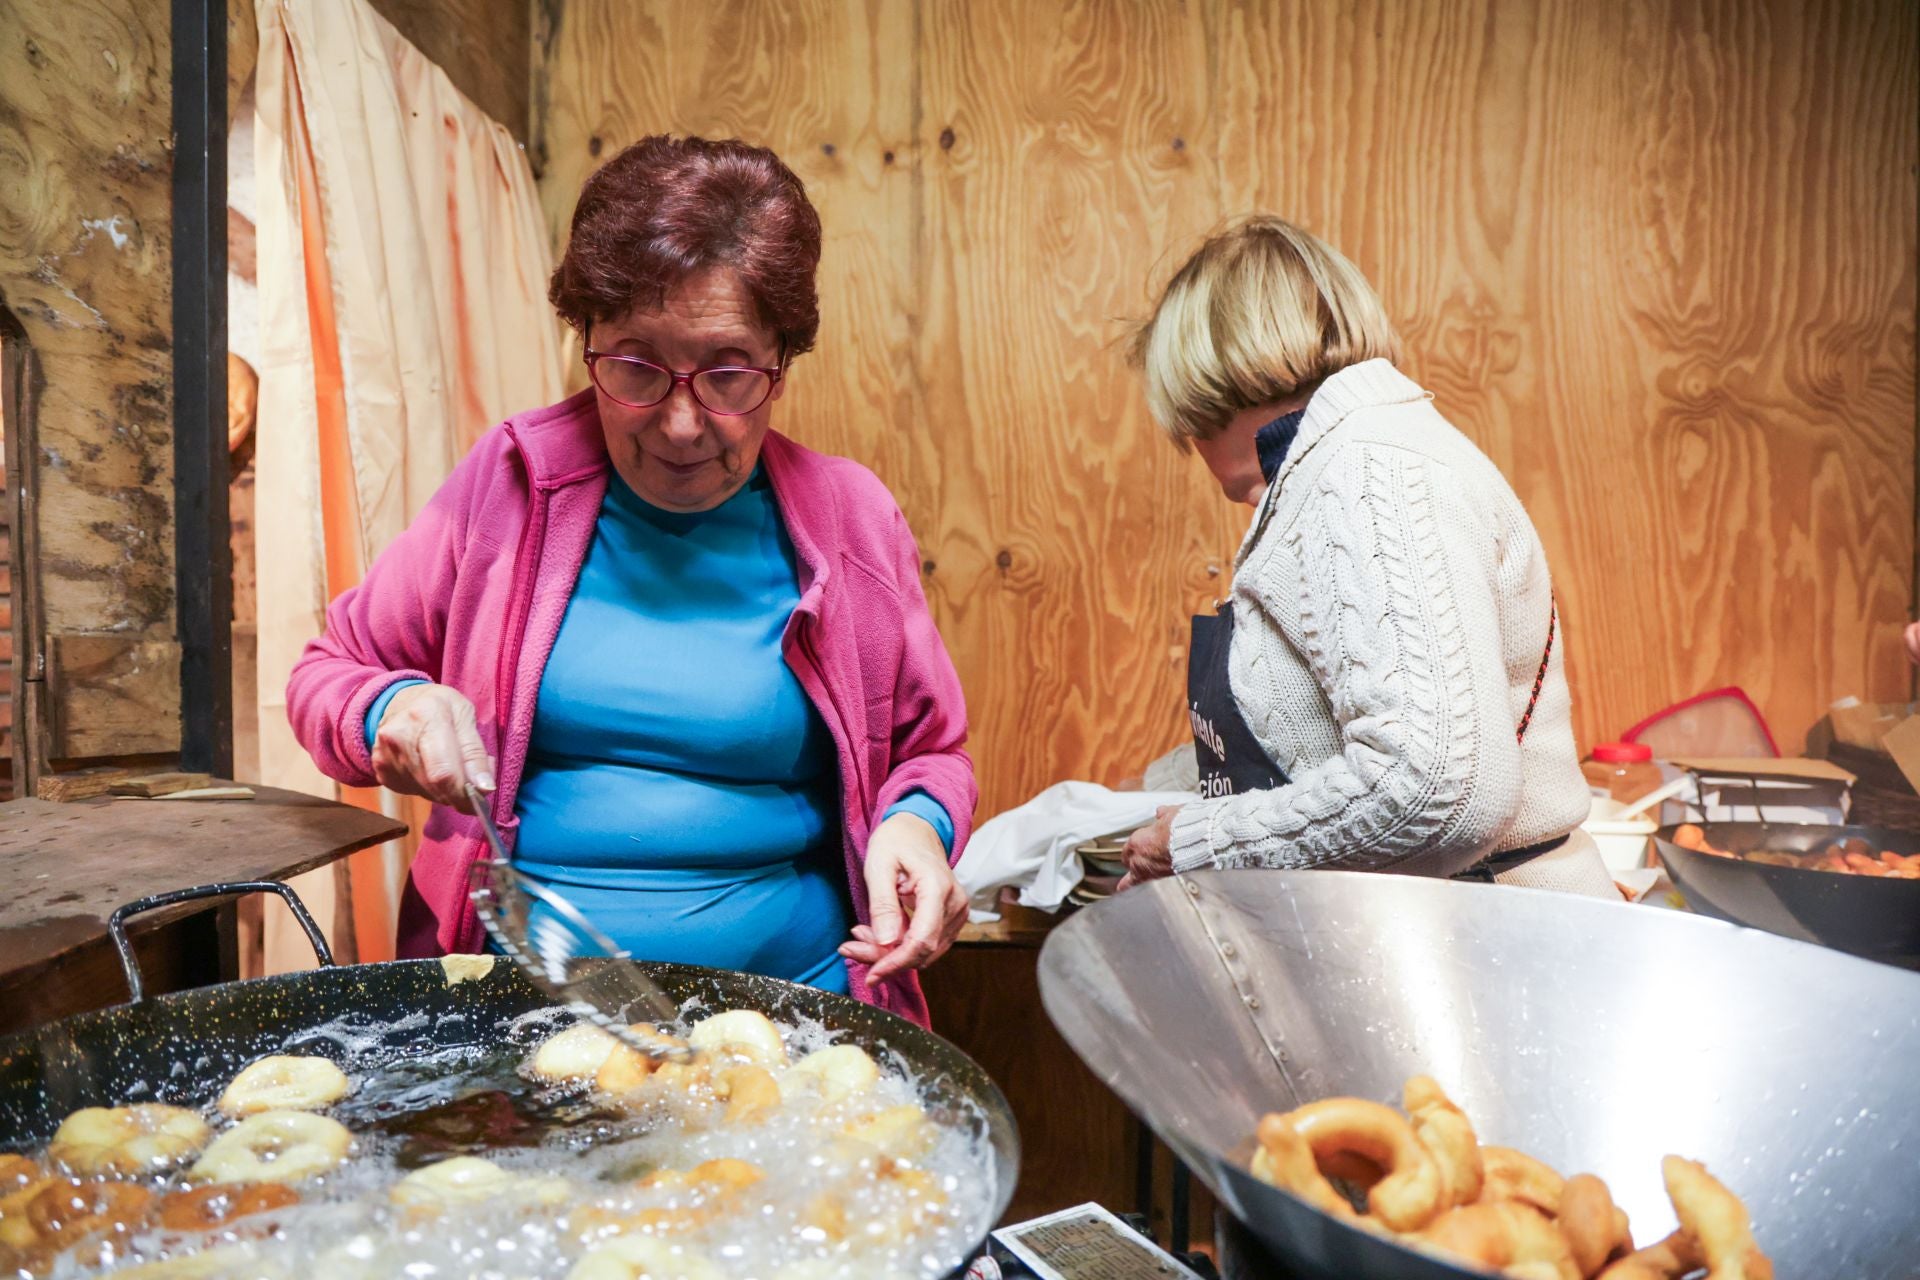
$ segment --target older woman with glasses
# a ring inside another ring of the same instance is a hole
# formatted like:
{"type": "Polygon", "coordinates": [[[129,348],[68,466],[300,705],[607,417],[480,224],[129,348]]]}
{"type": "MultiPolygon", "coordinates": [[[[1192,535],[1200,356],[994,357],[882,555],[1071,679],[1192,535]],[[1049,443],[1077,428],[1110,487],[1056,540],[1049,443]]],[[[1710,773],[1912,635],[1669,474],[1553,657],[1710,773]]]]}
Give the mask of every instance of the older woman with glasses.
{"type": "Polygon", "coordinates": [[[379,784],[436,801],[402,906],[400,950],[410,956],[479,949],[483,934],[466,892],[484,837],[464,795],[469,781],[486,795],[522,878],[565,899],[632,955],[761,973],[848,993],[925,1021],[915,971],[941,955],[967,917],[951,868],[965,842],[976,797],[961,689],[921,593],[916,544],[888,490],[862,465],[806,450],[769,428],[795,359],[815,343],[820,222],[797,177],[769,151],[737,142],[651,137],[626,149],[585,183],[549,296],[583,336],[590,389],[491,430],[359,586],[338,598],[289,681],[292,726],[325,773],[353,786],[379,784]]]}

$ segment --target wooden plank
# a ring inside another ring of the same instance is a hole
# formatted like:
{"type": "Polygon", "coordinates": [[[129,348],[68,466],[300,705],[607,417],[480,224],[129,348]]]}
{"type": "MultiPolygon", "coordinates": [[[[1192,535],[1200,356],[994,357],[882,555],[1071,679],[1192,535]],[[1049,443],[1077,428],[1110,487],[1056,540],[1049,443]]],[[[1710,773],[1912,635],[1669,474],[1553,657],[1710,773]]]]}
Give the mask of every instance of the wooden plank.
{"type": "Polygon", "coordinates": [[[1186,244],[1218,218],[1217,178],[1210,163],[1210,51],[1187,6],[1170,2],[1117,5],[928,3],[918,47],[926,185],[916,364],[925,395],[925,424],[906,424],[939,456],[939,489],[908,509],[930,561],[929,593],[969,694],[985,813],[1008,808],[1062,777],[1108,780],[1132,773],[1183,735],[1186,618],[1221,593],[1236,520],[1195,461],[1183,461],[1153,427],[1119,349],[1129,317],[1141,314],[1150,270],[1166,246],[1186,244]]]}
{"type": "Polygon", "coordinates": [[[651,130],[735,133],[778,146],[820,196],[830,244],[822,275],[828,329],[775,422],[877,466],[921,537],[928,593],[967,687],[988,814],[1067,776],[1117,778],[1179,738],[1186,616],[1218,594],[1243,517],[1153,433],[1114,342],[1202,231],[1222,214],[1269,208],[1322,231],[1374,278],[1407,337],[1409,370],[1505,470],[1541,527],[1563,602],[1579,739],[1588,744],[1693,691],[1737,681],[1756,696],[1781,741],[1793,745],[1833,697],[1904,698],[1909,682],[1895,631],[1907,612],[1914,547],[1917,11],[1896,1],[1603,7],[1568,0],[1080,5],[989,0],[890,7],[579,0],[539,6],[535,151],[557,248],[580,180],[615,147],[651,130]],[[871,177],[875,141],[908,173],[871,177]],[[903,112],[920,123],[907,149],[887,145],[903,112]],[[904,378],[897,355],[903,318],[912,342],[904,378]]]}
{"type": "MultiPolygon", "coordinates": [[[[405,828],[377,813],[276,788],[256,787],[256,799],[215,804],[142,804],[106,799],[67,804],[22,799],[0,805],[0,879],[11,891],[0,903],[0,985],[17,984],[53,970],[77,949],[99,943],[113,909],[139,898],[208,883],[258,879],[283,879],[400,835],[405,828]]],[[[187,915],[196,908],[185,906],[154,914],[156,921],[187,915]]]]}
{"type": "Polygon", "coordinates": [[[1898,632],[1907,615],[1914,560],[1916,158],[1920,160],[1920,10],[1901,1],[1597,6],[1573,0],[1453,0],[1439,4],[1276,5],[1208,0],[1222,99],[1218,167],[1228,210],[1270,209],[1310,226],[1347,252],[1377,283],[1408,344],[1408,372],[1435,393],[1437,407],[1488,451],[1529,506],[1554,566],[1581,742],[1612,738],[1643,716],[1702,690],[1736,682],[1754,696],[1787,751],[1836,697],[1903,698],[1909,683],[1898,632]]]}
{"type": "Polygon", "coordinates": [[[524,143],[527,139],[532,9],[531,3],[496,0],[370,0],[373,7],[428,58],[443,68],[455,87],[524,143]]]}
{"type": "Polygon", "coordinates": [[[117,634],[55,632],[49,638],[47,682],[55,713],[51,727],[53,756],[74,759],[122,754],[167,752],[179,743],[180,651],[177,642],[117,634]]]}
{"type": "MultiPolygon", "coordinates": [[[[7,206],[21,215],[0,220],[0,294],[21,324],[39,365],[30,424],[34,467],[13,477],[38,509],[24,561],[40,572],[44,617],[34,619],[32,656],[44,632],[114,632],[162,646],[173,636],[172,441],[170,343],[170,50],[167,7],[138,0],[73,0],[64,4],[0,6],[0,147],[11,184],[7,206]]],[[[91,716],[122,701],[155,708],[142,737],[177,746],[177,662],[102,673],[122,684],[82,706],[61,709],[71,734],[84,741],[95,736],[91,716]]],[[[42,690],[35,671],[27,677],[27,715],[36,724],[42,690]]],[[[28,743],[31,760],[46,744],[28,743]]]]}
{"type": "Polygon", "coordinates": [[[168,771],[133,777],[110,785],[107,793],[116,797],[143,798],[151,799],[188,791],[208,788],[211,780],[209,773],[168,771]]]}

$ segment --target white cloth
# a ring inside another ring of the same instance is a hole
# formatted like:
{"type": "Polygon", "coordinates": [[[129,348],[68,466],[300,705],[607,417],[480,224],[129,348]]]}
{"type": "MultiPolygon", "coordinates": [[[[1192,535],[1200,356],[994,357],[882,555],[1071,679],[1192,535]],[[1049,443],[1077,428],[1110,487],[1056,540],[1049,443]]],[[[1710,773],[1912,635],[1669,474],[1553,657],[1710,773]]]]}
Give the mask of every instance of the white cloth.
{"type": "Polygon", "coordinates": [[[1074,850],[1081,842],[1132,830],[1153,820],[1158,807],[1191,803],[1197,796],[1189,791],[1115,791],[1095,783],[1068,780],[1048,788],[1024,804],[1000,814],[976,829],[955,869],[956,878],[969,897],[974,922],[998,919],[997,902],[1002,887],[1018,886],[1020,905],[1055,911],[1083,876],[1083,865],[1074,850]]]}
{"type": "Polygon", "coordinates": [[[1573,741],[1563,639],[1557,640],[1523,745],[1514,735],[1533,690],[1549,631],[1551,584],[1545,554],[1526,510],[1493,463],[1433,408],[1426,393],[1385,360],[1371,360],[1334,374],[1313,396],[1291,450],[1239,550],[1232,588],[1237,613],[1228,671],[1236,700],[1254,736],[1292,780],[1287,786],[1196,802],[1176,818],[1171,845],[1176,872],[1211,866],[1341,867],[1425,871],[1458,869],[1487,854],[1529,846],[1567,833],[1587,817],[1588,795],[1573,741]]]}

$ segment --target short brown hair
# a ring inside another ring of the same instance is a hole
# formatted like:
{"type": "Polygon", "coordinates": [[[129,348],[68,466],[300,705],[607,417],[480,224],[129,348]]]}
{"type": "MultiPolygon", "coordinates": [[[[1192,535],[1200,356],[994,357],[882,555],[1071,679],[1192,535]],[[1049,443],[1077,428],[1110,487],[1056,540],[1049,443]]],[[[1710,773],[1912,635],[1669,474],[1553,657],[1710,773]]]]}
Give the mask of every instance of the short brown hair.
{"type": "Polygon", "coordinates": [[[1212,438],[1240,411],[1280,400],[1349,366],[1373,358],[1398,359],[1398,339],[1374,290],[1353,264],[1320,238],[1275,216],[1247,216],[1206,240],[1169,281],[1150,319],[1133,333],[1131,361],[1145,372],[1150,411],[1183,450],[1191,440],[1212,438]]]}
{"type": "Polygon", "coordinates": [[[812,348],[820,326],[816,274],[821,248],[821,224],[800,180],[772,151],[740,141],[654,135],[626,147],[586,180],[574,212],[566,251],[550,282],[549,297],[563,319],[584,334],[589,324],[661,306],[669,293],[688,278],[717,267],[736,271],[788,359],[812,348]]]}

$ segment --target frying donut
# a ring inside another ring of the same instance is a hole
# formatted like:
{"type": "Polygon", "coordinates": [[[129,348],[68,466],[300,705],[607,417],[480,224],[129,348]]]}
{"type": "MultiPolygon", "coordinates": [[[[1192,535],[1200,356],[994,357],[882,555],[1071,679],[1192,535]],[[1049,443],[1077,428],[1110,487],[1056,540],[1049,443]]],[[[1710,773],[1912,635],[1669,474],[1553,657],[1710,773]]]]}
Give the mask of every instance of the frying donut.
{"type": "Polygon", "coordinates": [[[1582,1173],[1566,1179],[1555,1221],[1569,1244],[1581,1277],[1591,1277],[1600,1271],[1609,1258],[1633,1250],[1626,1214],[1615,1206],[1606,1183],[1595,1175],[1582,1173]]]}
{"type": "Polygon", "coordinates": [[[763,1068],[749,1064],[741,1063],[721,1070],[714,1075],[715,1096],[728,1104],[723,1118],[730,1125],[754,1124],[764,1113],[779,1106],[782,1100],[780,1087],[772,1075],[763,1068]]]}
{"type": "Polygon", "coordinates": [[[247,1118],[216,1138],[189,1173],[197,1180],[236,1183],[280,1182],[291,1183],[328,1172],[347,1159],[352,1143],[352,1134],[338,1122],[327,1117],[296,1111],[269,1111],[247,1118]]]}
{"type": "Polygon", "coordinates": [[[635,1211],[589,1204],[570,1215],[569,1224],[582,1239],[591,1240],[605,1235],[635,1233],[662,1238],[697,1231],[731,1211],[741,1192],[764,1179],[765,1173],[759,1166],[737,1159],[709,1160],[689,1170],[659,1170],[634,1184],[640,1191],[666,1191],[676,1198],[671,1203],[635,1211]]]}
{"type": "Polygon", "coordinates": [[[713,1016],[694,1026],[687,1040],[694,1047],[718,1058],[742,1060],[769,1069],[786,1067],[789,1060],[780,1032],[763,1014],[752,1010],[730,1010],[713,1016]]]}
{"type": "Polygon", "coordinates": [[[108,1236],[123,1241],[144,1225],[153,1197],[152,1191],[138,1183],[95,1179],[61,1179],[43,1188],[26,1204],[26,1221],[38,1244],[55,1253],[92,1237],[108,1236]]]}
{"type": "Polygon", "coordinates": [[[111,1108],[87,1107],[65,1117],[47,1148],[48,1158],[72,1172],[85,1175],[112,1174],[130,1175],[167,1170],[198,1153],[211,1135],[210,1127],[197,1113],[180,1107],[151,1103],[111,1108]]]}
{"type": "Polygon", "coordinates": [[[1281,1117],[1304,1136],[1318,1161],[1335,1152],[1357,1154],[1386,1170],[1385,1176],[1366,1193],[1371,1213],[1393,1231],[1417,1231],[1431,1221],[1441,1208],[1442,1178],[1439,1166],[1420,1141],[1408,1120],[1390,1107],[1363,1099],[1335,1098],[1307,1104],[1281,1117]]]}
{"type": "Polygon", "coordinates": [[[1418,1137],[1438,1165],[1441,1177],[1443,1208],[1471,1203],[1479,1198],[1484,1179],[1484,1166],[1477,1138],[1469,1119],[1432,1078],[1421,1074],[1408,1080],[1403,1088],[1403,1103],[1418,1137]]]}
{"type": "Polygon", "coordinates": [[[619,1043],[613,1035],[600,1027],[582,1021],[568,1027],[543,1041],[536,1050],[526,1069],[530,1076],[549,1083],[564,1083],[592,1079],[619,1043]]]}
{"type": "Polygon", "coordinates": [[[216,1184],[173,1192],[161,1197],[156,1213],[161,1226],[171,1231],[202,1232],[214,1230],[240,1218],[291,1206],[300,1202],[300,1195],[285,1185],[268,1182],[236,1185],[216,1184]]]}
{"type": "MultiPolygon", "coordinates": [[[[616,1040],[594,1075],[595,1085],[600,1091],[616,1095],[631,1094],[646,1084],[662,1088],[694,1088],[708,1083],[710,1066],[702,1057],[687,1061],[657,1058],[616,1040]]],[[[666,1049],[685,1050],[690,1042],[660,1031],[649,1023],[632,1025],[628,1030],[648,1043],[666,1049]]]]}
{"type": "Polygon", "coordinates": [[[870,1089],[879,1083],[881,1076],[878,1066],[866,1052],[854,1045],[842,1044],[828,1047],[809,1054],[793,1065],[784,1078],[789,1092],[799,1091],[794,1086],[813,1089],[826,1102],[837,1102],[870,1089]]]}
{"type": "Polygon", "coordinates": [[[729,1158],[722,1158],[703,1162],[689,1170],[660,1170],[640,1180],[638,1184],[642,1189],[667,1188],[714,1192],[737,1191],[759,1182],[766,1176],[763,1168],[746,1161],[729,1158]]]}
{"type": "MultiPolygon", "coordinates": [[[[224,1245],[183,1257],[173,1257],[114,1272],[114,1280],[289,1280],[288,1272],[276,1263],[260,1258],[252,1244],[240,1243],[224,1245]]],[[[337,1280],[337,1273],[323,1267],[315,1273],[330,1280],[337,1280]]]]}
{"type": "Polygon", "coordinates": [[[1605,1268],[1599,1275],[1599,1280],[1677,1280],[1699,1269],[1704,1264],[1698,1243],[1682,1228],[1656,1244],[1637,1251],[1605,1268]]]}
{"type": "Polygon", "coordinates": [[[1699,1163],[1669,1154],[1662,1160],[1663,1179],[1683,1230],[1696,1239],[1707,1269],[1708,1280],[1772,1280],[1772,1263],[1760,1250],[1751,1233],[1749,1214],[1742,1202],[1699,1163]]]}
{"type": "Polygon", "coordinates": [[[1582,1280],[1567,1240],[1549,1218],[1525,1204],[1509,1201],[1460,1206],[1443,1213],[1416,1240],[1429,1251],[1512,1276],[1521,1267],[1530,1276],[1551,1276],[1558,1280],[1582,1280]]]}
{"type": "Polygon", "coordinates": [[[346,1076],[336,1064],[322,1057],[291,1055],[269,1055],[250,1064],[232,1079],[216,1104],[222,1113],[238,1118],[275,1110],[310,1111],[321,1109],[345,1097],[350,1087],[346,1076]]]}
{"type": "Polygon", "coordinates": [[[910,1161],[925,1155],[936,1143],[938,1134],[921,1109],[910,1103],[903,1103],[858,1117],[843,1128],[844,1136],[873,1147],[895,1161],[910,1161]]]}
{"type": "Polygon", "coordinates": [[[615,1238],[591,1248],[569,1272],[566,1280],[723,1280],[722,1273],[704,1257],[656,1239],[640,1236],[615,1238]]]}
{"type": "Polygon", "coordinates": [[[511,1196],[525,1204],[554,1206],[566,1200],[570,1189],[565,1179],[554,1177],[534,1177],[512,1173],[483,1158],[461,1155],[415,1170],[389,1188],[389,1201],[410,1220],[430,1218],[457,1207],[511,1196]]]}
{"type": "Polygon", "coordinates": [[[36,1196],[57,1180],[32,1161],[20,1156],[8,1156],[0,1167],[0,1265],[8,1262],[3,1253],[8,1250],[30,1250],[38,1243],[38,1235],[27,1219],[27,1207],[36,1196]]]}

